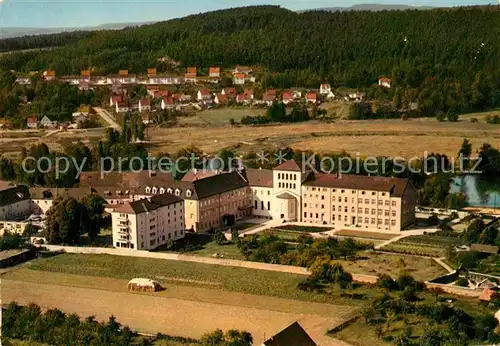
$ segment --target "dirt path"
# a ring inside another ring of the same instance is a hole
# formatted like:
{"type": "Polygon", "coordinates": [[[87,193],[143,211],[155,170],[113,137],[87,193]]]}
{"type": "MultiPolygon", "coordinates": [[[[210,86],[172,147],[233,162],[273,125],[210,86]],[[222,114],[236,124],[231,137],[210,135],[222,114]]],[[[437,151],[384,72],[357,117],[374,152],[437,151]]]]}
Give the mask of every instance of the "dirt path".
{"type": "Polygon", "coordinates": [[[56,307],[68,313],[76,313],[81,316],[88,316],[95,315],[98,320],[106,320],[110,315],[114,315],[122,324],[130,326],[132,329],[148,333],[162,332],[167,334],[198,338],[205,333],[220,328],[224,330],[231,329],[244,329],[253,334],[255,345],[260,345],[266,338],[274,334],[294,321],[299,321],[319,345],[347,345],[339,341],[325,336],[326,331],[340,321],[333,317],[311,314],[304,314],[274,311],[267,309],[218,304],[165,297],[95,289],[18,281],[2,279],[2,300],[4,304],[11,301],[16,301],[21,304],[35,302],[45,309],[56,307]]]}
{"type": "Polygon", "coordinates": [[[96,107],[95,108],[96,112],[113,128],[118,131],[120,131],[123,129],[122,128],[116,121],[112,115],[106,110],[102,108],[96,107]]]}

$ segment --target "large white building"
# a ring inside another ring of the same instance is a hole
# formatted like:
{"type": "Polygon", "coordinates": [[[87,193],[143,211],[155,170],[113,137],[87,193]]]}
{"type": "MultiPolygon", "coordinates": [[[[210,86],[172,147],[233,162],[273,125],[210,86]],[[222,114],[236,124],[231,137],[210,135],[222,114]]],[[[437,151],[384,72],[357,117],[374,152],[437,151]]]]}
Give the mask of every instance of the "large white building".
{"type": "Polygon", "coordinates": [[[185,225],[184,214],[184,201],[180,198],[176,196],[168,194],[162,194],[126,203],[115,209],[112,213],[113,246],[117,248],[124,248],[140,250],[151,250],[168,243],[170,241],[174,241],[184,237],[185,225]]]}

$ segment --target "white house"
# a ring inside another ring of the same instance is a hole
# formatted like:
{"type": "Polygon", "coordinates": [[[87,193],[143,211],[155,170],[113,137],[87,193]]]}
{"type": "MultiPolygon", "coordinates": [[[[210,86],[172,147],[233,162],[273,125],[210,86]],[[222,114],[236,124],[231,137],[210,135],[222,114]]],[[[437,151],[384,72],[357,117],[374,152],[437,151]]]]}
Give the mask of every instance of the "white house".
{"type": "Polygon", "coordinates": [[[242,73],[236,73],[235,75],[234,73],[233,84],[238,85],[244,85],[245,83],[245,81],[246,75],[242,73]]]}
{"type": "Polygon", "coordinates": [[[115,105],[116,107],[115,109],[116,113],[126,113],[130,111],[130,108],[128,103],[123,101],[119,102],[118,101],[115,105]]]}
{"type": "Polygon", "coordinates": [[[37,117],[33,116],[27,118],[27,127],[33,129],[38,127],[38,122],[37,117]]]}
{"type": "Polygon", "coordinates": [[[210,67],[209,70],[209,77],[216,78],[220,78],[220,67],[210,67]]]}
{"type": "Polygon", "coordinates": [[[212,95],[209,90],[205,89],[202,89],[198,91],[197,96],[197,100],[205,102],[212,99],[212,95]]]}
{"type": "Polygon", "coordinates": [[[57,126],[57,121],[53,121],[49,118],[46,116],[45,116],[41,119],[40,124],[41,126],[49,128],[52,128],[57,126]]]}
{"type": "Polygon", "coordinates": [[[22,85],[31,85],[31,78],[27,77],[19,77],[16,79],[16,83],[22,85]]]}
{"type": "Polygon", "coordinates": [[[327,94],[331,93],[331,88],[330,84],[321,84],[320,87],[320,94],[325,95],[329,95],[327,94]]]}
{"type": "Polygon", "coordinates": [[[152,250],[171,241],[173,241],[183,238],[185,233],[184,206],[184,201],[179,197],[169,194],[161,194],[127,203],[118,207],[111,213],[112,219],[113,245],[117,248],[125,248],[137,250],[152,250]]]}
{"type": "Polygon", "coordinates": [[[157,75],[155,76],[150,76],[148,80],[148,84],[155,85],[173,85],[180,84],[181,82],[181,77],[176,76],[164,75],[157,75]]]}
{"type": "Polygon", "coordinates": [[[161,109],[163,110],[168,109],[172,109],[174,106],[174,102],[173,98],[169,97],[164,97],[161,102],[161,109]]]}
{"type": "Polygon", "coordinates": [[[386,77],[381,77],[380,79],[379,77],[378,84],[379,86],[390,89],[392,85],[392,80],[386,77]]]}

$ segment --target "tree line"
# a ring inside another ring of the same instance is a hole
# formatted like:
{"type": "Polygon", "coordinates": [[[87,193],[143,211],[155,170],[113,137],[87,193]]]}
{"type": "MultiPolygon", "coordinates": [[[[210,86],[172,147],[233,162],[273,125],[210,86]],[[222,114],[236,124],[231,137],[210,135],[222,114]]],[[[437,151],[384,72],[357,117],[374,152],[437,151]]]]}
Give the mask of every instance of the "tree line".
{"type": "Polygon", "coordinates": [[[19,305],[12,301],[2,310],[2,337],[59,346],[72,345],[101,345],[146,346],[164,342],[194,346],[251,346],[253,341],[252,335],[246,331],[230,330],[224,332],[220,329],[204,334],[200,340],[190,338],[176,337],[160,334],[155,337],[146,337],[140,336],[128,327],[120,324],[114,316],[110,316],[107,322],[98,322],[93,315],[82,320],[77,314],[67,314],[57,309],[52,309],[42,312],[41,307],[33,303],[26,306],[19,305]]]}

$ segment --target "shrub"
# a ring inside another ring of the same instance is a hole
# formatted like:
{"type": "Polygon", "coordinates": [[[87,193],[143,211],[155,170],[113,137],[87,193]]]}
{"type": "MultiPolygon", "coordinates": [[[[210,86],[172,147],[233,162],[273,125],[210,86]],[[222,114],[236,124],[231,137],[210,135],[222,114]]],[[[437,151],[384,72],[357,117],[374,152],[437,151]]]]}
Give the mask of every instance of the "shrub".
{"type": "Polygon", "coordinates": [[[457,280],[455,284],[462,287],[468,287],[469,285],[469,281],[465,278],[459,278],[459,280],[457,280]]]}
{"type": "Polygon", "coordinates": [[[470,118],[470,123],[478,123],[478,119],[476,118],[470,118]]]}

